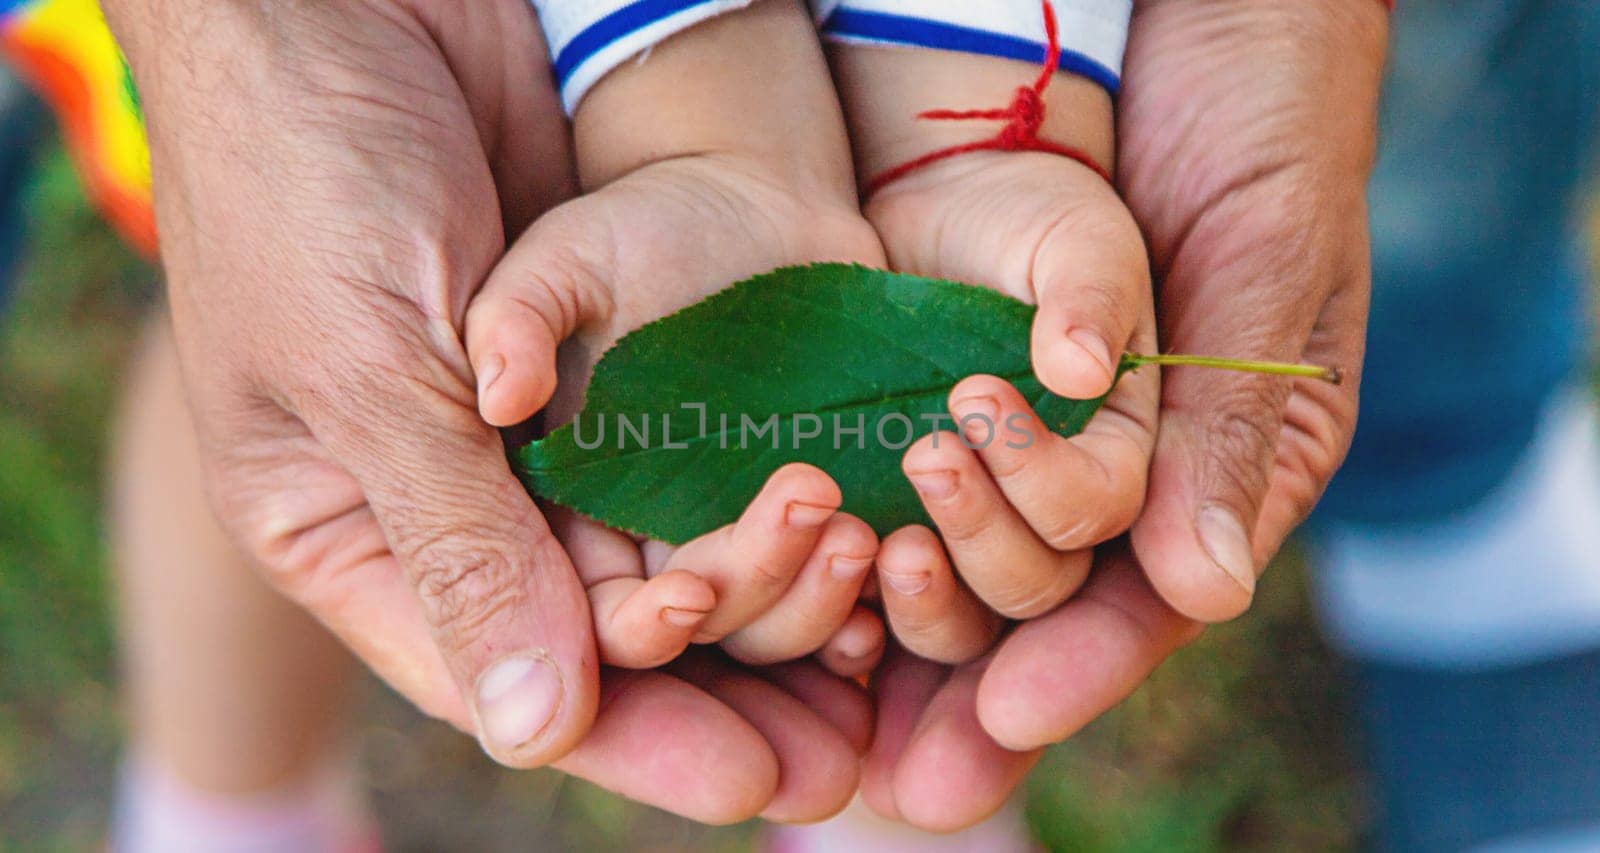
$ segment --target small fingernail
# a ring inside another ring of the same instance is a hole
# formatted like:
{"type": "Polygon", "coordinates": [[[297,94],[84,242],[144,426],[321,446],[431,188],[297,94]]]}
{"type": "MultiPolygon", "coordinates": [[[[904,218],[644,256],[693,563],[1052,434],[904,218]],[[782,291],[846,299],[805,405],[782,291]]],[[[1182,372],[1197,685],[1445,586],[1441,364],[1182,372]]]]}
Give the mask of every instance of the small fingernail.
{"type": "Polygon", "coordinates": [[[691,628],[701,624],[710,614],[706,612],[672,607],[664,607],[661,613],[662,620],[672,626],[682,628],[691,628]]]}
{"type": "Polygon", "coordinates": [[[478,396],[480,400],[484,399],[492,386],[504,372],[506,367],[506,359],[497,353],[486,357],[481,369],[477,371],[478,377],[478,396]]]}
{"type": "Polygon", "coordinates": [[[877,644],[875,637],[868,631],[851,631],[842,633],[835,641],[835,649],[843,656],[853,659],[859,659],[867,656],[876,650],[877,644]]]}
{"type": "Polygon", "coordinates": [[[1102,336],[1091,330],[1083,328],[1068,331],[1067,337],[1072,341],[1103,369],[1109,372],[1113,370],[1112,360],[1110,348],[1102,336]]]}
{"type": "Polygon", "coordinates": [[[817,527],[825,523],[837,511],[833,507],[814,505],[801,502],[793,502],[788,505],[785,519],[787,524],[794,527],[805,528],[817,527]]]}
{"type": "Polygon", "coordinates": [[[831,560],[829,566],[831,576],[837,581],[850,582],[857,580],[868,571],[872,564],[872,558],[859,558],[836,555],[831,560]]]}
{"type": "Polygon", "coordinates": [[[494,664],[480,676],[476,689],[476,707],[481,737],[491,751],[505,752],[514,750],[535,739],[554,718],[562,700],[563,684],[560,673],[542,651],[509,656],[494,664]]]}
{"type": "Polygon", "coordinates": [[[916,595],[926,590],[931,585],[931,575],[926,573],[915,573],[907,574],[883,572],[882,576],[885,582],[898,593],[909,596],[916,595]]]}
{"type": "Polygon", "coordinates": [[[986,447],[993,439],[998,429],[999,409],[998,403],[993,397],[979,396],[957,401],[954,408],[960,429],[969,446],[979,448],[986,447]]]}
{"type": "Polygon", "coordinates": [[[950,471],[928,472],[907,475],[917,491],[926,497],[935,500],[947,499],[955,494],[957,489],[957,475],[950,471]]]}
{"type": "Polygon", "coordinates": [[[1212,505],[1201,509],[1197,519],[1197,531],[1202,546],[1214,563],[1238,583],[1244,590],[1253,594],[1257,577],[1248,534],[1236,514],[1222,506],[1212,505]]]}
{"type": "Polygon", "coordinates": [[[956,411],[958,418],[986,418],[993,423],[999,415],[999,404],[993,397],[980,395],[956,401],[953,407],[956,411]]]}

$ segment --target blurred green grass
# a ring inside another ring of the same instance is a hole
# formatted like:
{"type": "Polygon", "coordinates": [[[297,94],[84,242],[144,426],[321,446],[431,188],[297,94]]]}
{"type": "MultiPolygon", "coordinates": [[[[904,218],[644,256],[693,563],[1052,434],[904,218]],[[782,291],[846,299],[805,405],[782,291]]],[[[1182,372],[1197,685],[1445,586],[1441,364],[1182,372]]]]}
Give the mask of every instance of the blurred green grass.
{"type": "MultiPolygon", "coordinates": [[[[43,158],[28,199],[30,246],[13,306],[0,325],[0,719],[0,849],[85,849],[102,844],[120,734],[115,694],[113,635],[99,505],[105,431],[133,334],[154,300],[154,272],[127,251],[86,206],[64,154],[53,148],[43,158]]],[[[1166,664],[1124,705],[1048,755],[1026,787],[1026,813],[1041,841],[1057,851],[1343,850],[1358,846],[1365,809],[1345,742],[1346,713],[1336,668],[1313,634],[1300,562],[1290,556],[1273,569],[1249,618],[1214,630],[1166,664]]],[[[702,829],[550,772],[512,773],[492,768],[468,740],[422,719],[377,688],[356,736],[392,850],[525,850],[533,838],[551,849],[739,850],[748,848],[756,828],[702,829]]]]}

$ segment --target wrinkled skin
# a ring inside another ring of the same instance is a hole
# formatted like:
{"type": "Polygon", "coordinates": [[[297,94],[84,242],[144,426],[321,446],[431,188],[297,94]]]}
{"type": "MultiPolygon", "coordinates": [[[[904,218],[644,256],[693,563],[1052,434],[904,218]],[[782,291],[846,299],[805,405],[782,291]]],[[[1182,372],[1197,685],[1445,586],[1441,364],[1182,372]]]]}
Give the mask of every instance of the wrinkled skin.
{"type": "MultiPolygon", "coordinates": [[[[1162,376],[1159,429],[1144,506],[1126,545],[1101,548],[1086,586],[1060,607],[1021,625],[990,655],[952,670],[906,656],[891,657],[875,678],[880,720],[863,777],[864,795],[877,811],[942,831],[969,825],[998,809],[1046,744],[1063,740],[1124,698],[1166,657],[1198,634],[1203,623],[1234,617],[1249,606],[1257,573],[1314,505],[1347,449],[1354,429],[1370,276],[1364,191],[1374,149],[1376,99],[1386,39],[1386,13],[1377,2],[1279,4],[1254,0],[1159,0],[1137,4],[1119,104],[1117,184],[1149,244],[1163,350],[1325,364],[1344,370],[1342,386],[1178,368],[1162,376]],[[1226,555],[1244,579],[1221,569],[1196,532],[1202,509],[1215,507],[1237,518],[1241,534],[1226,555]]],[[[905,227],[945,236],[938,219],[905,227]]],[[[883,233],[891,258],[904,238],[883,233]]]]}
{"type": "MultiPolygon", "coordinates": [[[[509,642],[545,647],[569,677],[557,719],[503,761],[525,767],[567,756],[559,766],[630,795],[706,821],[733,820],[772,807],[781,774],[811,760],[806,726],[830,726],[858,744],[868,731],[860,696],[805,665],[771,673],[782,687],[711,661],[690,660],[676,672],[598,677],[584,594],[567,557],[507,469],[498,437],[474,412],[473,375],[459,337],[466,305],[514,232],[570,192],[562,135],[525,4],[498,0],[448,22],[398,2],[250,9],[224,4],[144,4],[106,3],[139,82],[151,133],[159,222],[179,345],[216,501],[227,524],[288,596],[307,607],[418,707],[473,730],[462,694],[509,642]],[[684,753],[700,756],[716,773],[685,771],[684,753]],[[793,698],[830,711],[825,721],[793,698]]],[[[864,788],[875,808],[929,828],[957,828],[995,810],[1045,744],[1066,737],[1124,696],[1205,621],[1228,618],[1247,607],[1254,583],[1222,571],[1195,536],[1197,510],[1214,504],[1240,520],[1253,574],[1306,513],[1341,458],[1353,427],[1368,273],[1362,189],[1372,150],[1372,114],[1385,25],[1377,3],[1297,5],[1250,0],[1163,0],[1138,5],[1121,104],[1119,187],[1150,245],[1164,348],[1339,365],[1349,380],[1338,388],[1189,371],[1165,376],[1147,503],[1126,548],[1103,549],[1085,586],[1064,604],[1022,625],[992,654],[953,670],[902,656],[889,660],[875,678],[881,709],[864,788]]]]}
{"type": "Polygon", "coordinates": [[[726,822],[764,813],[780,818],[816,817],[843,804],[870,724],[861,691],[807,663],[753,673],[696,655],[669,672],[599,672],[583,589],[564,550],[508,468],[498,433],[478,417],[472,371],[461,338],[466,305],[505,250],[505,237],[574,191],[568,143],[532,11],[520,0],[472,4],[449,16],[428,5],[381,1],[343,4],[263,5],[124,1],[105,4],[140,87],[150,135],[158,221],[175,331],[214,502],[223,521],[276,587],[331,628],[376,672],[421,709],[470,732],[478,728],[466,702],[479,672],[508,652],[537,647],[565,674],[558,712],[536,737],[494,757],[517,767],[550,763],[629,796],[705,821],[726,822]]]}

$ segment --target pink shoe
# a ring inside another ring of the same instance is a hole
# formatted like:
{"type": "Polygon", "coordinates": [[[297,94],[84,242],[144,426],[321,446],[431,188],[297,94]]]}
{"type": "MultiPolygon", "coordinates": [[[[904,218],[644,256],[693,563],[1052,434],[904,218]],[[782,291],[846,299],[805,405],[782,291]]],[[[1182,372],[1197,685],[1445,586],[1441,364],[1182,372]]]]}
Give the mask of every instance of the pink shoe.
{"type": "Polygon", "coordinates": [[[383,847],[378,826],[371,814],[353,768],[340,765],[298,789],[238,795],[219,794],[196,789],[144,755],[128,758],[121,772],[114,805],[114,818],[108,850],[120,853],[381,853],[383,847]]]}

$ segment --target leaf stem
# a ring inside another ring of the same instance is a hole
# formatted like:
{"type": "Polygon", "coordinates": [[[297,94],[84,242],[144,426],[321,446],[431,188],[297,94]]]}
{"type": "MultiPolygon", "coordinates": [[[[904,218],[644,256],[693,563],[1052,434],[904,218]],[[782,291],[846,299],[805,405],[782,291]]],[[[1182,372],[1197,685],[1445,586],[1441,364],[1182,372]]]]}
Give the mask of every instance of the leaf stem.
{"type": "Polygon", "coordinates": [[[1133,367],[1149,364],[1161,366],[1196,366],[1262,374],[1318,379],[1334,384],[1341,384],[1343,374],[1337,367],[1244,360],[1183,354],[1156,354],[1152,355],[1128,353],[1123,356],[1124,363],[1133,367]]]}

